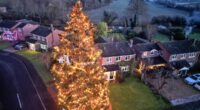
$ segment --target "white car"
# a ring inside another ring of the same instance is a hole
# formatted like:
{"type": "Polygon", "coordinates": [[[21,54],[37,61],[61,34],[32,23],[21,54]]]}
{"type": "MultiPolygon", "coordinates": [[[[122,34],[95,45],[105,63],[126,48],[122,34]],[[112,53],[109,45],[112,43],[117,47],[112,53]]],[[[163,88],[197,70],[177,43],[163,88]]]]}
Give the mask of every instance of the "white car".
{"type": "Polygon", "coordinates": [[[187,84],[192,85],[193,85],[200,82],[200,73],[196,74],[195,74],[185,78],[184,80],[187,84]]]}
{"type": "Polygon", "coordinates": [[[200,81],[198,84],[197,82],[194,86],[196,89],[200,91],[200,81]]]}

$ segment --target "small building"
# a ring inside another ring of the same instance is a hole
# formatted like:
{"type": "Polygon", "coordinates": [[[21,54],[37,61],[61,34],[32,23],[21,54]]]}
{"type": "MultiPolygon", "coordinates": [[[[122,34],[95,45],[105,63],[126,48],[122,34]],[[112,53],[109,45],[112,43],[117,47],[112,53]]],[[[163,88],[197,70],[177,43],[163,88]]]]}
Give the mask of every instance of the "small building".
{"type": "Polygon", "coordinates": [[[59,34],[65,33],[62,31],[57,29],[51,28],[44,26],[40,26],[38,27],[34,30],[31,33],[31,37],[29,38],[33,40],[31,41],[35,40],[34,42],[30,42],[30,41],[29,39],[28,43],[31,48],[29,49],[36,50],[46,51],[54,46],[58,45],[60,41],[59,34]]]}

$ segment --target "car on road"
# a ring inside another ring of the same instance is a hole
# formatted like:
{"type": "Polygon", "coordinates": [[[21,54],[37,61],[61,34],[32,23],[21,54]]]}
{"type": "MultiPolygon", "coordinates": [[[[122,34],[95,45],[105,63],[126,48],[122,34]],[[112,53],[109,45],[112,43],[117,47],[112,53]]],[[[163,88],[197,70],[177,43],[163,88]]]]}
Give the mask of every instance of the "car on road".
{"type": "Polygon", "coordinates": [[[20,42],[16,43],[13,47],[14,47],[14,49],[18,50],[22,50],[23,49],[28,48],[28,44],[25,42],[20,42]]]}
{"type": "Polygon", "coordinates": [[[200,82],[200,73],[196,73],[198,74],[194,74],[190,76],[185,78],[184,80],[187,84],[192,85],[193,85],[200,82]]]}
{"type": "Polygon", "coordinates": [[[200,91],[200,81],[198,84],[197,82],[194,86],[196,89],[200,91]]]}

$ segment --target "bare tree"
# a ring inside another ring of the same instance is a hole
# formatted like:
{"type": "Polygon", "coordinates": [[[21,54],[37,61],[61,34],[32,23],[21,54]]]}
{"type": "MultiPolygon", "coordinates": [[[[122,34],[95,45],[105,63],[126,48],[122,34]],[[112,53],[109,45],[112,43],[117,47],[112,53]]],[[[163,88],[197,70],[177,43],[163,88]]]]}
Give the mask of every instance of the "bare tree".
{"type": "Polygon", "coordinates": [[[145,1],[143,0],[130,0],[129,4],[129,8],[128,8],[132,13],[133,11],[133,13],[136,18],[136,22],[138,22],[138,19],[139,15],[144,14],[146,10],[146,8],[145,1]]]}

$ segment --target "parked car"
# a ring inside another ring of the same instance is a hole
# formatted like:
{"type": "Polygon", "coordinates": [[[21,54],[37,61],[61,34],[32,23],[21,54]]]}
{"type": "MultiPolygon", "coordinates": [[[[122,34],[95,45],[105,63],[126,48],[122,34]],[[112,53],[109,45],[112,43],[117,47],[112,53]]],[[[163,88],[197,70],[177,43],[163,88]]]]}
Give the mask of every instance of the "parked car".
{"type": "Polygon", "coordinates": [[[192,85],[193,85],[200,82],[200,73],[196,74],[195,74],[185,78],[184,80],[187,84],[192,85]]]}
{"type": "Polygon", "coordinates": [[[200,81],[198,84],[197,82],[194,86],[196,89],[200,91],[200,81]]]}
{"type": "Polygon", "coordinates": [[[28,48],[28,44],[25,42],[20,42],[16,43],[13,47],[14,47],[14,49],[18,50],[22,50],[23,49],[28,48]]]}

